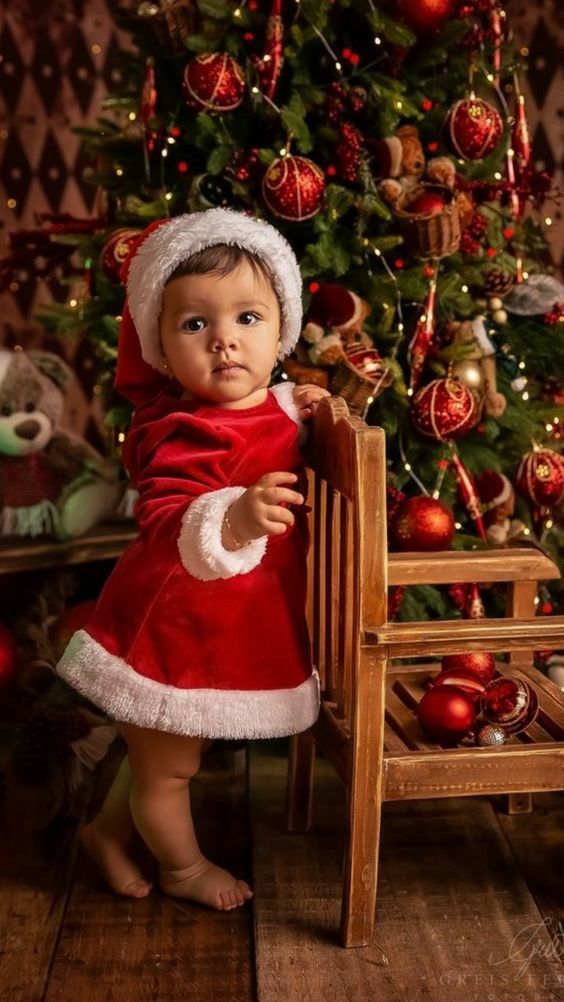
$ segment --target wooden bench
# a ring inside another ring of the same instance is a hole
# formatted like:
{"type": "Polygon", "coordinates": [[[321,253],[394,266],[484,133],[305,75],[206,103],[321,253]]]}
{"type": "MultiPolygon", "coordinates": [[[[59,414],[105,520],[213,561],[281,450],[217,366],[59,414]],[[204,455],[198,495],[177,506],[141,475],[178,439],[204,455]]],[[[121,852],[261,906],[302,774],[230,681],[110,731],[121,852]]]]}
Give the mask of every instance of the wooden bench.
{"type": "Polygon", "coordinates": [[[564,646],[564,617],[535,618],[537,581],[560,577],[556,565],[535,547],[486,551],[387,554],[384,432],[349,414],[346,403],[340,398],[323,398],[315,413],[308,448],[308,463],[311,545],[309,556],[308,616],[315,664],[320,673],[323,694],[319,718],[313,728],[291,738],[287,798],[287,830],[304,832],[311,824],[312,788],[316,743],[334,766],[346,789],[347,813],[340,938],[345,947],[368,945],[375,919],[381,810],[383,801],[440,797],[509,794],[513,811],[530,809],[530,791],[564,790],[564,693],[533,666],[533,650],[564,646]],[[440,671],[440,663],[421,663],[421,658],[465,651],[507,652],[509,660],[497,661],[498,672],[527,678],[538,692],[540,709],[535,724],[497,748],[477,747],[467,737],[453,747],[426,738],[414,713],[429,678],[440,671]],[[503,582],[507,583],[507,616],[497,619],[406,622],[387,622],[387,585],[503,582]],[[393,664],[397,658],[414,658],[414,663],[393,664]]]}

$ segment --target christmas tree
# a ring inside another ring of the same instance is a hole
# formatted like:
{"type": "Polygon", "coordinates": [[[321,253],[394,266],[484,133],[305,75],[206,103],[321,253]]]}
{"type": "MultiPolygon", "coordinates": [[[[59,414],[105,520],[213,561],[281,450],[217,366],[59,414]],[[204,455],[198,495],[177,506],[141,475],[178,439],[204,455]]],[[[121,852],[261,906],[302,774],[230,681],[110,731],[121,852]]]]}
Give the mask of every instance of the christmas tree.
{"type": "MultiPolygon", "coordinates": [[[[136,47],[124,57],[123,89],[106,97],[105,112],[93,128],[77,130],[96,164],[89,177],[98,190],[98,220],[66,222],[50,240],[77,253],[83,288],[64,305],[46,307],[41,319],[54,330],[76,336],[85,330],[95,346],[115,448],[123,438],[131,410],[112,390],[124,292],[119,280],[120,265],[141,229],[154,219],[221,205],[262,216],[277,225],[296,251],[304,280],[305,328],[297,351],[272,378],[319,383],[344,396],[353,412],[386,430],[390,468],[390,524],[392,541],[404,549],[463,548],[537,539],[561,563],[563,556],[564,463],[557,450],[563,434],[564,287],[551,273],[545,233],[550,222],[551,177],[534,169],[525,103],[518,83],[526,68],[511,46],[507,17],[497,0],[333,0],[250,0],[236,5],[225,0],[143,0],[134,13],[118,15],[136,47]],[[513,514],[513,486],[519,490],[518,510],[513,514]]],[[[468,614],[468,593],[409,588],[397,613],[407,618],[468,614]]],[[[557,600],[556,588],[540,597],[541,611],[549,612],[557,600]]],[[[495,604],[495,589],[483,597],[487,605],[495,604]]]]}

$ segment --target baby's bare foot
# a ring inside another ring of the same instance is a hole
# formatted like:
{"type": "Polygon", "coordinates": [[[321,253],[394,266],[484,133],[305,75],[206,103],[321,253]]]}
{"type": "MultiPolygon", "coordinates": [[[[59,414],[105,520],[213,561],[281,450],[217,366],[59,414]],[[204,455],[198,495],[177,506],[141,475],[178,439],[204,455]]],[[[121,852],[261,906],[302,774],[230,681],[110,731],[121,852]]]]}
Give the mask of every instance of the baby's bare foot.
{"type": "Polygon", "coordinates": [[[79,836],[80,842],[90,856],[98,866],[110,887],[118,894],[138,898],[145,897],[151,892],[152,882],[146,880],[141,870],[128,853],[127,844],[115,835],[104,830],[101,825],[94,821],[82,828],[79,836]]]}
{"type": "Polygon", "coordinates": [[[159,876],[160,887],[165,893],[175,897],[188,898],[210,906],[219,910],[228,910],[243,904],[248,899],[252,897],[253,893],[246,882],[235,878],[225,870],[201,856],[196,862],[187,867],[177,870],[160,869],[159,876]]]}

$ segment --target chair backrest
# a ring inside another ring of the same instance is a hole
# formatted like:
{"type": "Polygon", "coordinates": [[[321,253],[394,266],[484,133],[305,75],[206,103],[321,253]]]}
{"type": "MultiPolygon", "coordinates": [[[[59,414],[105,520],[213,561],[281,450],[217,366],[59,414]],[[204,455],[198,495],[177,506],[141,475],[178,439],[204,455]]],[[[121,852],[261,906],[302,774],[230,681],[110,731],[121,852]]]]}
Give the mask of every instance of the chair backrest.
{"type": "Polygon", "coordinates": [[[339,715],[349,719],[351,703],[353,670],[358,663],[364,624],[384,624],[387,612],[387,563],[385,435],[381,428],[367,426],[358,416],[350,415],[346,402],[341,397],[327,397],[320,400],[313,418],[305,457],[308,469],[311,541],[308,572],[308,619],[312,640],[313,660],[320,673],[324,698],[336,703],[339,715]]]}

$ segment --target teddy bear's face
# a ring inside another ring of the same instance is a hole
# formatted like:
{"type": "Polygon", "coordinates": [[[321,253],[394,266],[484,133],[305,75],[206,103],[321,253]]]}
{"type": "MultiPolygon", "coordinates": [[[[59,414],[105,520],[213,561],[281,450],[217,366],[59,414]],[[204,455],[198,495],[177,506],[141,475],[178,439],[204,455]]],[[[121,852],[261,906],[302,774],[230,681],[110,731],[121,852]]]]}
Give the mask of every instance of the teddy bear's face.
{"type": "MultiPolygon", "coordinates": [[[[51,439],[58,417],[57,399],[52,394],[45,378],[36,368],[24,353],[3,351],[0,354],[0,453],[9,456],[25,456],[43,449],[51,439]]],[[[62,399],[59,389],[52,387],[58,397],[62,399]]]]}
{"type": "Polygon", "coordinates": [[[422,175],[425,169],[425,157],[423,147],[418,135],[418,130],[414,127],[406,126],[398,129],[397,135],[400,140],[402,149],[402,164],[401,175],[415,176],[417,177],[422,175]]]}

